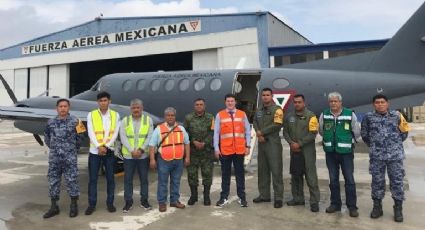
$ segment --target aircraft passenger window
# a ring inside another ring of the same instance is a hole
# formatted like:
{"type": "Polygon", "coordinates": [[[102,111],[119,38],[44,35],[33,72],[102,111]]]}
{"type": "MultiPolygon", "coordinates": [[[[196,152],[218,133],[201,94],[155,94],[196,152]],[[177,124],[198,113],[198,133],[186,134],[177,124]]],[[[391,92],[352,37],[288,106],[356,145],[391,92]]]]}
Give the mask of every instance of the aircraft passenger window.
{"type": "Polygon", "coordinates": [[[278,89],[282,89],[287,87],[288,85],[289,87],[289,81],[285,79],[281,78],[277,78],[279,79],[275,79],[272,84],[274,88],[278,89]]]}
{"type": "Polygon", "coordinates": [[[217,78],[215,78],[211,80],[210,83],[210,88],[212,91],[216,91],[220,89],[221,87],[221,80],[217,78]]]}
{"type": "Polygon", "coordinates": [[[190,80],[189,82],[189,80],[185,78],[185,79],[180,80],[179,85],[179,90],[182,91],[186,91],[189,87],[190,80]]]}
{"type": "Polygon", "coordinates": [[[238,81],[237,80],[234,84],[234,92],[236,93],[240,93],[242,90],[242,86],[240,82],[238,81]]]}
{"type": "Polygon", "coordinates": [[[204,79],[200,78],[196,79],[194,83],[194,87],[195,91],[199,91],[203,89],[204,89],[205,85],[206,84],[204,79]]]}
{"type": "Polygon", "coordinates": [[[132,84],[131,80],[126,80],[126,82],[125,80],[122,86],[122,87],[125,92],[130,90],[132,85],[132,84]]]}
{"type": "Polygon", "coordinates": [[[144,79],[140,79],[137,83],[137,90],[141,91],[144,90],[146,84],[146,80],[144,79]]]}
{"type": "Polygon", "coordinates": [[[154,91],[158,91],[160,87],[160,80],[158,79],[154,79],[151,83],[151,90],[154,91]]]}
{"type": "Polygon", "coordinates": [[[167,81],[166,79],[164,86],[166,91],[171,91],[174,87],[174,80],[172,79],[168,79],[167,81]]]}

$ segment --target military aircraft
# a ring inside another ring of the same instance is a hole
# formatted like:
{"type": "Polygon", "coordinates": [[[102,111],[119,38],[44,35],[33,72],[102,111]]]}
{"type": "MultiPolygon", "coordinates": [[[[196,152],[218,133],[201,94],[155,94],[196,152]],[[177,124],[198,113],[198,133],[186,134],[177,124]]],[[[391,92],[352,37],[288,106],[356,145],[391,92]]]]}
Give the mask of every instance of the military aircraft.
{"type": "MultiPolygon", "coordinates": [[[[149,111],[155,122],[160,122],[164,109],[169,106],[175,107],[177,111],[177,119],[182,121],[184,116],[192,110],[192,101],[197,98],[205,98],[208,111],[215,113],[224,107],[224,95],[228,93],[234,93],[238,101],[238,107],[247,112],[248,117],[252,119],[254,112],[261,104],[259,94],[259,90],[264,87],[270,87],[274,91],[276,103],[285,108],[289,105],[290,97],[297,93],[301,93],[306,96],[308,108],[317,113],[327,107],[327,93],[338,90],[343,96],[343,104],[360,112],[371,110],[371,98],[378,93],[383,93],[389,97],[393,108],[404,108],[423,104],[425,100],[425,27],[425,4],[423,4],[405,24],[381,50],[372,52],[299,64],[289,65],[283,68],[216,70],[138,73],[117,73],[104,76],[89,90],[70,98],[73,114],[85,120],[88,112],[96,108],[96,95],[101,91],[106,91],[111,94],[113,103],[112,107],[123,115],[130,114],[128,105],[131,99],[138,98],[144,100],[145,110],[149,111]]],[[[12,91],[5,80],[0,78],[16,106],[10,107],[0,107],[0,118],[16,120],[14,125],[22,130],[33,133],[38,141],[42,143],[38,135],[42,134],[47,119],[56,115],[55,109],[56,97],[39,97],[26,99],[18,102],[12,91]]]]}

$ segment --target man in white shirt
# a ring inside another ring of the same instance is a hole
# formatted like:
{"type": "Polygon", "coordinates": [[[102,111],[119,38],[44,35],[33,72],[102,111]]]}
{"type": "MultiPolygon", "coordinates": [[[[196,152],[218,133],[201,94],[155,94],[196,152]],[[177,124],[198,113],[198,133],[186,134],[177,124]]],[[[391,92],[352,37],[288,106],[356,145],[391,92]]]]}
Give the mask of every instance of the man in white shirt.
{"type": "Polygon", "coordinates": [[[115,212],[116,210],[113,204],[114,198],[114,192],[115,188],[114,175],[113,171],[115,162],[114,149],[114,144],[119,132],[120,122],[120,117],[117,112],[109,108],[109,104],[111,103],[111,97],[109,93],[105,92],[100,92],[97,96],[97,100],[99,108],[90,112],[87,117],[87,123],[88,133],[90,140],[89,161],[88,159],[89,170],[88,201],[89,205],[85,212],[86,215],[91,215],[95,210],[97,199],[97,188],[98,172],[102,162],[105,167],[105,174],[107,182],[107,198],[106,202],[108,212],[115,212]]]}

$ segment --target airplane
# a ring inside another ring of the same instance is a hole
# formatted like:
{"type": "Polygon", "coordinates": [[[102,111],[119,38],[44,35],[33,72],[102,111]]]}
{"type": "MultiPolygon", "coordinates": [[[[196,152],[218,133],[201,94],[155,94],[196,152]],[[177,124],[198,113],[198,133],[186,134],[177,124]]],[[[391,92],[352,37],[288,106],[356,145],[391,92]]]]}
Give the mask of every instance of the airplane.
{"type": "MultiPolygon", "coordinates": [[[[238,103],[238,108],[244,110],[251,121],[257,108],[261,106],[261,99],[259,95],[262,88],[269,87],[273,90],[275,102],[285,109],[291,109],[290,100],[294,94],[301,93],[305,95],[308,108],[317,114],[327,107],[327,94],[336,90],[343,95],[343,105],[353,109],[357,112],[363,112],[372,110],[371,103],[372,97],[378,93],[384,93],[389,99],[393,109],[422,105],[425,100],[425,27],[425,2],[381,50],[348,56],[291,65],[280,68],[184,71],[170,72],[130,73],[117,73],[104,76],[90,89],[70,98],[72,113],[84,121],[89,111],[97,108],[96,95],[101,91],[108,91],[111,95],[113,104],[111,108],[116,109],[122,117],[130,113],[128,105],[131,99],[138,98],[143,100],[145,109],[152,116],[155,123],[162,122],[164,108],[171,106],[177,108],[177,120],[182,121],[185,115],[193,110],[193,100],[197,98],[205,98],[208,112],[215,113],[224,108],[224,95],[228,93],[235,93],[238,103]]],[[[0,118],[15,120],[15,126],[24,131],[32,133],[40,144],[46,120],[56,115],[55,106],[58,97],[38,97],[17,101],[13,92],[5,80],[1,77],[2,82],[15,105],[11,107],[0,106],[0,118]]]]}

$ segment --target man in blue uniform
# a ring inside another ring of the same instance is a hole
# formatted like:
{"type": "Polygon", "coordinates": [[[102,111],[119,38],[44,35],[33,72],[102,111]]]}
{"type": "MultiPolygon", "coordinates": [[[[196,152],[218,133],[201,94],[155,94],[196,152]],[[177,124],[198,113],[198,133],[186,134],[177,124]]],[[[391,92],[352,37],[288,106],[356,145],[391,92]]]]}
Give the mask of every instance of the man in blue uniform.
{"type": "Polygon", "coordinates": [[[389,111],[389,106],[388,99],[385,95],[379,94],[373,97],[373,104],[376,111],[367,113],[362,122],[361,133],[362,138],[369,147],[370,164],[369,169],[372,179],[371,185],[372,189],[373,209],[370,215],[373,218],[378,218],[383,215],[382,204],[382,200],[385,194],[385,171],[387,170],[390,183],[390,188],[394,202],[394,220],[397,222],[403,222],[402,207],[402,203],[404,199],[403,180],[405,174],[403,166],[404,153],[403,142],[408,137],[409,126],[407,122],[399,112],[395,111],[389,111]]]}
{"type": "Polygon", "coordinates": [[[77,154],[79,150],[82,135],[86,130],[82,122],[74,116],[69,114],[70,106],[70,102],[66,99],[59,99],[57,102],[57,109],[58,115],[47,122],[47,126],[44,135],[46,144],[49,148],[49,167],[48,171],[49,191],[49,196],[51,199],[51,207],[43,216],[43,218],[49,218],[59,214],[59,208],[56,202],[59,200],[61,178],[63,173],[67,186],[67,190],[71,198],[70,212],[69,217],[76,217],[78,214],[78,209],[77,202],[79,194],[79,187],[77,179],[78,175],[77,160],[77,154]]]}

